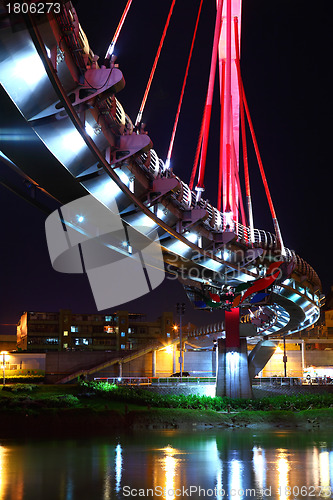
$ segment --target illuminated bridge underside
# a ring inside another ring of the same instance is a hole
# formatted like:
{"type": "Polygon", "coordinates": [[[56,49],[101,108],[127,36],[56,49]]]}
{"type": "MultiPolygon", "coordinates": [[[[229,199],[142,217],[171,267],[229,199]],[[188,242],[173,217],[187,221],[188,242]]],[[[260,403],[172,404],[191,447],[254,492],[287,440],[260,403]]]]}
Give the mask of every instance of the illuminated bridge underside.
{"type": "MultiPolygon", "coordinates": [[[[271,261],[279,259],[280,252],[274,234],[255,229],[252,243],[249,228],[232,221],[233,231],[228,231],[229,219],[205,200],[196,201],[196,196],[185,183],[166,168],[153,149],[149,136],[137,131],[114,95],[125,86],[121,71],[115,67],[107,68],[98,66],[72,6],[67,2],[61,15],[48,14],[41,18],[25,16],[4,20],[0,31],[1,47],[0,61],[1,147],[4,162],[12,163],[62,204],[90,193],[107,207],[116,200],[122,220],[148,235],[157,228],[163,250],[164,260],[169,271],[177,273],[184,285],[190,299],[197,303],[196,297],[217,295],[229,297],[239,285],[263,277],[271,261]]],[[[314,323],[319,317],[321,284],[314,270],[292,251],[286,249],[281,259],[290,264],[288,273],[268,290],[268,295],[262,303],[252,304],[248,301],[243,304],[251,313],[242,320],[255,324],[259,334],[291,333],[314,323]]],[[[206,309],[231,307],[227,299],[221,298],[221,302],[208,305],[206,309]]]]}

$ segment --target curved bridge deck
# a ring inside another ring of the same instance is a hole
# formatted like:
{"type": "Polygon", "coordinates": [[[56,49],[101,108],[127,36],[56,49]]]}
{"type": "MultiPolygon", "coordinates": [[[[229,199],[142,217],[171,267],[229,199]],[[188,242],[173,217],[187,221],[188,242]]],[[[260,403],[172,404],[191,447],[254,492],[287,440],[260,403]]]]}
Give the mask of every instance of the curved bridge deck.
{"type": "Polygon", "coordinates": [[[284,264],[282,275],[266,291],[266,297],[255,304],[249,299],[242,303],[249,313],[242,320],[256,325],[256,334],[288,334],[307,327],[318,320],[320,311],[321,285],[317,274],[304,260],[289,249],[280,247],[274,235],[266,231],[255,229],[252,235],[250,229],[232,220],[205,200],[196,201],[196,196],[183,181],[167,168],[154,150],[147,134],[135,128],[115,95],[125,86],[122,73],[113,63],[109,68],[98,65],[71,3],[67,2],[62,5],[61,14],[9,16],[3,21],[0,31],[1,48],[0,69],[1,129],[8,131],[2,136],[1,153],[61,203],[65,204],[85,195],[90,194],[111,211],[115,200],[123,222],[149,237],[156,231],[163,251],[163,260],[168,272],[177,274],[193,304],[204,309],[229,309],[238,286],[263,278],[271,262],[281,260],[284,264]]]}

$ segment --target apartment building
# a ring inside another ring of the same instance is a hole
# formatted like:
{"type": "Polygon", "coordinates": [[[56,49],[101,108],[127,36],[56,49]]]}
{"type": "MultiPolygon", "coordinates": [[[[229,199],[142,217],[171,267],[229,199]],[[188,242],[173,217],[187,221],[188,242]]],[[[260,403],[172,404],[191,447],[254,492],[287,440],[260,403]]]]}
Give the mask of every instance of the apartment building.
{"type": "Polygon", "coordinates": [[[23,312],[17,326],[17,346],[24,351],[42,352],[49,351],[78,350],[105,351],[116,351],[137,349],[158,340],[162,342],[172,339],[174,335],[172,312],[165,312],[155,321],[147,321],[145,314],[137,313],[131,313],[127,311],[119,311],[109,314],[83,314],[74,313],[68,309],[62,309],[58,312],[23,312]]]}

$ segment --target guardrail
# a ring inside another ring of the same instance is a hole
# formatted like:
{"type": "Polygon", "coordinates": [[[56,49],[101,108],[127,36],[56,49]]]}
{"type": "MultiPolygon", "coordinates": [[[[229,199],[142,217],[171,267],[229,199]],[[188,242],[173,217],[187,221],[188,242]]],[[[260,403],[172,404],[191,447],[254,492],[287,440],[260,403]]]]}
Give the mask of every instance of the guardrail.
{"type": "MultiPolygon", "coordinates": [[[[94,381],[99,381],[122,386],[175,386],[179,384],[192,385],[216,384],[216,377],[196,377],[190,376],[188,377],[182,377],[181,381],[180,377],[98,377],[94,378],[94,381]]],[[[309,380],[305,377],[260,377],[252,379],[252,384],[254,387],[259,386],[269,386],[273,387],[288,386],[317,385],[324,385],[333,384],[333,381],[316,378],[309,380]]]]}
{"type": "Polygon", "coordinates": [[[110,378],[96,377],[93,381],[99,381],[117,385],[144,386],[172,386],[180,384],[212,384],[216,382],[216,377],[182,377],[182,381],[179,377],[114,377],[110,378]]]}
{"type": "Polygon", "coordinates": [[[303,378],[299,377],[261,377],[257,378],[252,379],[252,385],[255,386],[267,386],[267,385],[275,387],[282,386],[291,386],[302,385],[303,383],[303,378]]]}
{"type": "Polygon", "coordinates": [[[320,377],[316,376],[312,377],[311,376],[307,376],[303,378],[303,384],[306,385],[333,385],[333,379],[330,377],[320,377]]]}

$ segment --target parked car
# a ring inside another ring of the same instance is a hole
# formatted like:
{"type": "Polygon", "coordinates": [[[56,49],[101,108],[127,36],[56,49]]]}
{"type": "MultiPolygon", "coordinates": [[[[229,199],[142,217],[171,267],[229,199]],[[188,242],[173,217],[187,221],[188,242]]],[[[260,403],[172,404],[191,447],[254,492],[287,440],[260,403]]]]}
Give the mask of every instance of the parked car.
{"type": "MultiPolygon", "coordinates": [[[[189,377],[191,376],[189,372],[184,371],[182,374],[182,377],[189,377]]],[[[179,372],[175,372],[177,373],[174,373],[170,376],[173,377],[180,377],[181,375],[181,373],[179,372]]]]}

